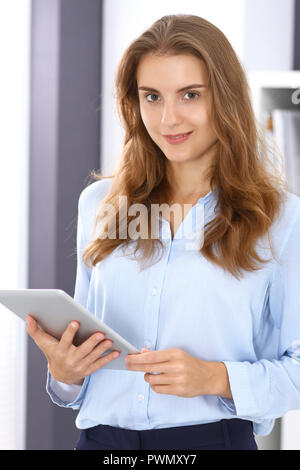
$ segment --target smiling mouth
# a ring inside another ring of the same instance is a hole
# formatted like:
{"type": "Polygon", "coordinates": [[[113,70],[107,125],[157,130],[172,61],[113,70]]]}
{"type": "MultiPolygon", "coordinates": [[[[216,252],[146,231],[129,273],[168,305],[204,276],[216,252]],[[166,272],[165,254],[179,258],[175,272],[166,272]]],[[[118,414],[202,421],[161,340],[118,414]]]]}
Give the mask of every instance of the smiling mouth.
{"type": "Polygon", "coordinates": [[[162,135],[165,137],[171,139],[177,139],[185,137],[193,132],[194,131],[190,131],[190,132],[180,134],[172,135],[162,135]]]}
{"type": "Polygon", "coordinates": [[[174,145],[181,144],[187,141],[188,141],[189,138],[193,131],[189,132],[188,133],[175,136],[163,136],[168,143],[169,144],[174,145]]]}

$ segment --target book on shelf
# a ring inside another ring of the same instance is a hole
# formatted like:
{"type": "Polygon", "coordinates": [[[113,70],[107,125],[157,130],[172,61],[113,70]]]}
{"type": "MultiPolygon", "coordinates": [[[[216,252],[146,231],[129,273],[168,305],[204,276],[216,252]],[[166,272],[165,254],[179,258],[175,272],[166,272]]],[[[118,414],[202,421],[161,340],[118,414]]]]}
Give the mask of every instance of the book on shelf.
{"type": "Polygon", "coordinates": [[[300,111],[284,109],[274,109],[272,112],[272,127],[273,137],[284,159],[286,180],[291,191],[299,196],[300,196],[300,111]]]}

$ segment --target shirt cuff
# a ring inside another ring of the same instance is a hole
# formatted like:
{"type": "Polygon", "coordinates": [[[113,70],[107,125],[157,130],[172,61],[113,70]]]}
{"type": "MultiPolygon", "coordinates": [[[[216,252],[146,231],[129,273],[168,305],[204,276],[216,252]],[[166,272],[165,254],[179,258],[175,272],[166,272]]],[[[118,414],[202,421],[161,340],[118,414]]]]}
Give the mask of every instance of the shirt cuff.
{"type": "Polygon", "coordinates": [[[71,408],[75,409],[79,409],[83,399],[89,379],[89,377],[86,377],[82,385],[75,384],[71,385],[66,384],[54,379],[50,372],[48,370],[47,376],[47,380],[46,389],[52,401],[59,406],[71,408]]]}
{"type": "Polygon", "coordinates": [[[51,376],[50,379],[50,386],[53,392],[63,401],[67,402],[71,402],[75,401],[80,392],[82,385],[77,385],[75,384],[71,385],[63,383],[59,381],[58,381],[51,376]]]}
{"type": "Polygon", "coordinates": [[[236,408],[233,399],[229,399],[218,396],[219,401],[220,401],[229,412],[234,415],[237,415],[236,408]]]}
{"type": "Polygon", "coordinates": [[[244,418],[253,418],[257,413],[258,408],[252,391],[254,386],[251,382],[248,368],[252,364],[246,361],[242,362],[232,361],[222,361],[225,365],[227,369],[232,396],[232,399],[218,397],[221,402],[231,413],[244,418]]]}

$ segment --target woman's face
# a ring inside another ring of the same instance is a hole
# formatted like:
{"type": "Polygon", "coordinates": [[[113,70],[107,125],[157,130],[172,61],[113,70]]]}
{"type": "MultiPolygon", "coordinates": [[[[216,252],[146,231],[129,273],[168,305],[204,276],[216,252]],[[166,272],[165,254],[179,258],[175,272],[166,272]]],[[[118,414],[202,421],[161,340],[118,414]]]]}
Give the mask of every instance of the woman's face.
{"type": "Polygon", "coordinates": [[[151,55],[145,55],[137,67],[137,83],[141,116],[144,124],[150,136],[170,162],[181,162],[195,160],[207,154],[209,150],[216,141],[216,136],[212,128],[210,117],[211,101],[211,94],[207,86],[207,74],[205,64],[199,59],[191,55],[166,56],[158,57],[151,55]],[[193,131],[188,139],[175,145],[167,141],[164,135],[173,135],[186,133],[193,131]]]}

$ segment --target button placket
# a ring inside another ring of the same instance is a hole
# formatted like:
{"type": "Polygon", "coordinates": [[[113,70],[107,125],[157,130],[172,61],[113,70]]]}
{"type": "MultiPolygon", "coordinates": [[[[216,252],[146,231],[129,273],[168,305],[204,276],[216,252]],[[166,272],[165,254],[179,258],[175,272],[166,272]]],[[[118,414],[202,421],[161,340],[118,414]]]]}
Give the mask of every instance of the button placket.
{"type": "MultiPolygon", "coordinates": [[[[170,249],[169,249],[166,256],[161,257],[159,261],[151,266],[148,280],[149,284],[148,294],[145,300],[144,317],[145,324],[144,337],[144,346],[145,348],[154,350],[157,341],[161,292],[169,259],[170,249]]],[[[140,420],[149,420],[148,411],[149,395],[150,397],[151,387],[144,379],[144,374],[141,374],[143,383],[139,389],[139,393],[136,400],[137,406],[137,414],[140,420]]],[[[170,230],[168,226],[167,230],[169,230],[169,238],[170,236],[170,230]]]]}

